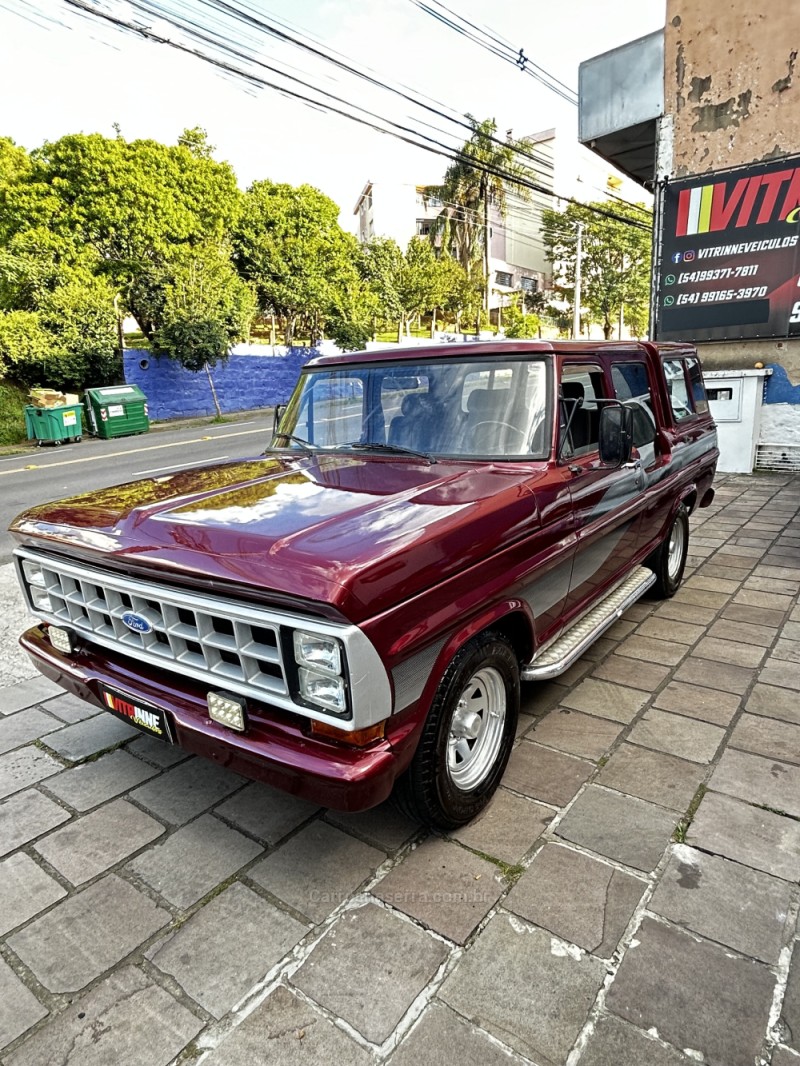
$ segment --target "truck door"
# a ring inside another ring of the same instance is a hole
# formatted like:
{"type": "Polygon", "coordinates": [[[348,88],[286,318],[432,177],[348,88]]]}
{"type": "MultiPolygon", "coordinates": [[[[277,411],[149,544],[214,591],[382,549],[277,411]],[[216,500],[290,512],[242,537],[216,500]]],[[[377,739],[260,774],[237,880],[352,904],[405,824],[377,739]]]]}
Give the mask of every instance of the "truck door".
{"type": "Polygon", "coordinates": [[[631,464],[613,470],[600,464],[599,435],[600,400],[611,398],[610,381],[599,362],[586,360],[579,363],[564,363],[560,392],[562,412],[562,428],[559,463],[568,471],[576,541],[567,608],[570,617],[588,606],[616,583],[632,566],[638,544],[643,474],[640,466],[631,464]]]}

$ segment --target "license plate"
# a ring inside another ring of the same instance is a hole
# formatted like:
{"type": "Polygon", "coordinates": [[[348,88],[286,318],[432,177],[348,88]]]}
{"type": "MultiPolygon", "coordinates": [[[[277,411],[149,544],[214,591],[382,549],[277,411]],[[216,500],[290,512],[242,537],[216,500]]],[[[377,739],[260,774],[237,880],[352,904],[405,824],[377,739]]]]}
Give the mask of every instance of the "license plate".
{"type": "Polygon", "coordinates": [[[161,709],[103,687],[101,693],[105,708],[118,717],[144,732],[170,743],[174,742],[166,712],[161,709]]]}

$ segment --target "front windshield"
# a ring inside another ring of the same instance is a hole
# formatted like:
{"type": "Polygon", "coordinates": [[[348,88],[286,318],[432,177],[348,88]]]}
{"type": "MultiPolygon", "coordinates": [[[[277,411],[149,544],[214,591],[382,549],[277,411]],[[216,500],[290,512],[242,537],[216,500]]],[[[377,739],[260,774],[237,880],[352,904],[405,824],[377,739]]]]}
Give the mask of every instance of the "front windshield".
{"type": "Polygon", "coordinates": [[[498,359],[442,358],[416,362],[376,363],[315,369],[304,372],[283,417],[273,443],[278,447],[326,449],[371,448],[415,452],[434,457],[545,459],[549,453],[550,437],[547,401],[547,363],[545,359],[510,355],[498,359]]]}

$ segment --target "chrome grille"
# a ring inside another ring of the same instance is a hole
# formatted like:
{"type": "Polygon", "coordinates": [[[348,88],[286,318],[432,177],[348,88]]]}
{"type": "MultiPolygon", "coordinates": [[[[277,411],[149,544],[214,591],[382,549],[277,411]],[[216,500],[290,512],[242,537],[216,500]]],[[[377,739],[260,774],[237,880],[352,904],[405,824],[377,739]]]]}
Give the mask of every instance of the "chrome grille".
{"type": "Polygon", "coordinates": [[[19,552],[20,566],[24,587],[34,612],[54,623],[67,625],[92,640],[148,662],[250,695],[289,698],[289,692],[282,662],[279,619],[275,613],[258,607],[167,588],[117,575],[92,570],[29,552],[19,552]],[[146,633],[131,630],[122,619],[128,612],[144,618],[152,629],[146,633]]]}

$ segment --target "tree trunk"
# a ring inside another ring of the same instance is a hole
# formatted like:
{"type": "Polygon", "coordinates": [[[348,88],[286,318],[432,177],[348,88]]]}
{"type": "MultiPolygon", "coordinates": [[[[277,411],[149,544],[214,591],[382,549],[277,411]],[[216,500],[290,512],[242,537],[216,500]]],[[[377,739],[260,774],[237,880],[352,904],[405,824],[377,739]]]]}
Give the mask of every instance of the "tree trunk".
{"type": "Polygon", "coordinates": [[[218,418],[222,419],[222,413],[217,394],[213,381],[209,365],[206,361],[205,367],[211,391],[216,412],[218,418]]]}
{"type": "Polygon", "coordinates": [[[276,319],[274,314],[270,314],[270,343],[273,348],[276,344],[276,319]]]}
{"type": "Polygon", "coordinates": [[[402,343],[403,338],[404,322],[404,316],[405,315],[401,314],[398,324],[397,340],[398,344],[402,343]]]}
{"type": "Polygon", "coordinates": [[[287,316],[285,332],[285,343],[287,347],[291,347],[293,342],[295,321],[295,316],[287,316]]]}
{"type": "Polygon", "coordinates": [[[431,327],[430,334],[432,340],[435,337],[436,329],[436,307],[434,307],[432,312],[431,327]]]}

